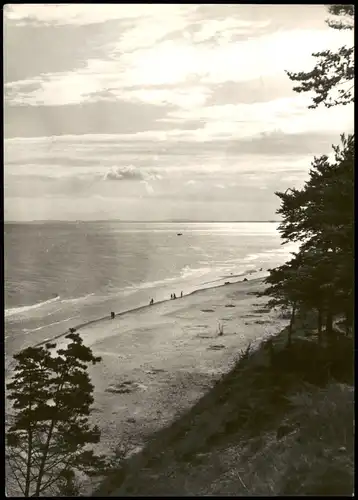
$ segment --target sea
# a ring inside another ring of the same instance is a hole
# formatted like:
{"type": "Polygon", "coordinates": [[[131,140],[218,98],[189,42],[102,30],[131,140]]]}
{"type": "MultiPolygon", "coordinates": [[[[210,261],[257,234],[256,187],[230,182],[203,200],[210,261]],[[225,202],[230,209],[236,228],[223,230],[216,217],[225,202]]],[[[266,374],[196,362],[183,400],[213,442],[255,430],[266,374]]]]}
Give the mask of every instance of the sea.
{"type": "Polygon", "coordinates": [[[107,221],[109,222],[82,222],[4,223],[5,313],[5,345],[6,361],[22,348],[42,342],[65,332],[70,328],[109,315],[111,311],[118,313],[148,304],[152,298],[156,301],[170,299],[170,294],[187,294],[197,289],[211,287],[225,282],[262,276],[269,269],[285,262],[296,248],[292,245],[282,245],[276,223],[132,223],[107,221]]]}

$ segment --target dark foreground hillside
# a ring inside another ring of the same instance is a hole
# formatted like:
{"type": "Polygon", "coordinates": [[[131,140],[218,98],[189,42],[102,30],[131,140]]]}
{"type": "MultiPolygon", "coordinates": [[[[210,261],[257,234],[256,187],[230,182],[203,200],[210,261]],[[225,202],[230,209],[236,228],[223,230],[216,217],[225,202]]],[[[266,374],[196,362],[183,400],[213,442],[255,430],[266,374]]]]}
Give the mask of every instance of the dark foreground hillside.
{"type": "Polygon", "coordinates": [[[274,339],[272,344],[261,345],[260,349],[252,354],[244,353],[235,368],[221,379],[190,411],[167,428],[157,433],[141,453],[127,460],[122,469],[115,472],[102,483],[93,496],[174,495],[353,495],[353,440],[354,426],[353,403],[353,342],[351,338],[340,336],[329,344],[319,345],[307,328],[301,325],[290,348],[286,348],[286,332],[284,331],[274,339]]]}

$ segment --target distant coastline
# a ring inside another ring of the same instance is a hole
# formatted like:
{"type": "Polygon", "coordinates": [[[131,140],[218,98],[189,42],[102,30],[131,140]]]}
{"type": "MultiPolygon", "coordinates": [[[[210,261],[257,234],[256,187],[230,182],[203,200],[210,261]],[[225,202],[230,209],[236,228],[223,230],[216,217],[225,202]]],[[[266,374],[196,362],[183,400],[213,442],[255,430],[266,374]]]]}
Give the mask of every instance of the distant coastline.
{"type": "Polygon", "coordinates": [[[279,220],[243,220],[239,221],[229,220],[218,221],[208,220],[150,220],[152,221],[144,220],[131,220],[109,219],[102,220],[44,220],[22,221],[4,221],[4,224],[60,224],[69,223],[73,224],[84,223],[102,223],[106,222],[117,223],[139,223],[156,224],[160,223],[183,224],[188,224],[209,223],[213,224],[234,223],[279,223],[279,220]]]}

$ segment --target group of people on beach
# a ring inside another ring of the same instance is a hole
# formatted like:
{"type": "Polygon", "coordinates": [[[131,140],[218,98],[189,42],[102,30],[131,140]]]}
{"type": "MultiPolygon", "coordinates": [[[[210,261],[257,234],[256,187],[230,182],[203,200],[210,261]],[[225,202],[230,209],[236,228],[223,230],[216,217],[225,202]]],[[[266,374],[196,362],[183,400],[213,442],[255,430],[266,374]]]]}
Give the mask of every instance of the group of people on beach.
{"type": "MultiPolygon", "coordinates": [[[[172,300],[177,298],[176,294],[175,293],[171,293],[170,298],[172,300]]],[[[153,305],[154,304],[154,300],[155,299],[151,298],[149,304],[149,305],[153,305]]],[[[115,313],[113,312],[111,312],[111,318],[114,319],[115,317],[115,313]]],[[[180,296],[182,299],[183,295],[183,291],[181,291],[180,296]]],[[[243,281],[249,281],[245,277],[243,281]]],[[[262,268],[259,270],[262,271],[262,268]]],[[[229,284],[229,282],[226,283],[229,284]]]]}
{"type": "MultiPolygon", "coordinates": [[[[170,298],[172,299],[176,299],[177,298],[175,293],[172,293],[170,298]]],[[[155,299],[151,298],[149,304],[149,305],[153,305],[154,304],[154,300],[155,299]]],[[[115,317],[115,313],[113,312],[111,312],[111,319],[114,319],[115,317]]],[[[183,297],[183,292],[181,291],[180,297],[183,297]]]]}
{"type": "MultiPolygon", "coordinates": [[[[177,297],[175,293],[172,293],[170,297],[171,300],[178,298],[177,297]]],[[[153,305],[154,304],[154,300],[152,297],[149,303],[149,305],[153,305]]],[[[180,297],[182,298],[183,296],[183,292],[181,291],[180,297]]]]}
{"type": "MultiPolygon", "coordinates": [[[[170,298],[172,300],[177,298],[176,294],[175,293],[171,293],[170,298]]],[[[153,305],[154,304],[154,300],[155,299],[151,298],[149,304],[149,305],[153,305]]],[[[111,319],[114,319],[115,317],[115,312],[111,312],[111,319]]],[[[72,333],[76,331],[76,329],[75,328],[71,328],[68,330],[72,333]]],[[[182,299],[183,295],[183,291],[181,291],[180,296],[182,299]]],[[[245,277],[243,281],[249,281],[245,277]]],[[[260,268],[260,271],[264,270],[262,269],[264,268],[260,268]]],[[[227,284],[229,284],[229,282],[224,283],[227,284]]]]}

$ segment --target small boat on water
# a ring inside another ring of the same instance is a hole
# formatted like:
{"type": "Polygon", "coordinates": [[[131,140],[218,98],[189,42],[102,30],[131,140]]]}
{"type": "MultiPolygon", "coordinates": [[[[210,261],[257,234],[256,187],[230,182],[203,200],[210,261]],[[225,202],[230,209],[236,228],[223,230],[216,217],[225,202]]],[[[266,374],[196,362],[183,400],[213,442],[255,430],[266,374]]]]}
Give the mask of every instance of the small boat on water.
{"type": "Polygon", "coordinates": [[[177,233],[177,236],[181,236],[183,234],[181,233],[177,233]]]}

